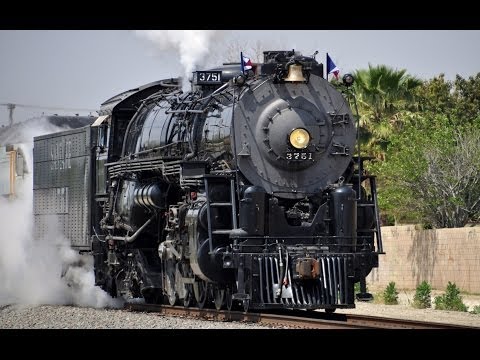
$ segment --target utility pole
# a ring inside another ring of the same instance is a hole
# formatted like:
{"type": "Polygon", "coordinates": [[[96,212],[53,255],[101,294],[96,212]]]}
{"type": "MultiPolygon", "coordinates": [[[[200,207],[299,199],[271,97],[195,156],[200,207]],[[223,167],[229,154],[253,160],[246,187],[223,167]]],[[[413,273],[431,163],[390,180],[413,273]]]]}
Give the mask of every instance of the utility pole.
{"type": "Polygon", "coordinates": [[[6,105],[9,111],[9,122],[10,124],[8,125],[12,126],[13,124],[13,110],[15,109],[16,105],[11,103],[10,103],[6,104],[6,105]]]}
{"type": "Polygon", "coordinates": [[[10,159],[10,169],[9,167],[10,175],[10,180],[9,178],[10,187],[9,198],[12,199],[16,197],[15,187],[16,179],[16,169],[17,151],[12,147],[11,151],[9,151],[10,159]]]}

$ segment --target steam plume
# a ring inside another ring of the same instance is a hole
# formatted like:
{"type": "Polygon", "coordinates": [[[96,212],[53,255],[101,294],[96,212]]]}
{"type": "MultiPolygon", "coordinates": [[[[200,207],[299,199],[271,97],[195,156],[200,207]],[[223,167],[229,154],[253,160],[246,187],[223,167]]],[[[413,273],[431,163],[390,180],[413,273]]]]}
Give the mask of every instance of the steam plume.
{"type": "Polygon", "coordinates": [[[68,240],[58,232],[54,217],[48,227],[49,236],[47,241],[40,241],[33,238],[33,195],[32,191],[33,179],[32,173],[33,167],[32,155],[33,145],[33,137],[62,129],[49,124],[44,117],[38,120],[35,126],[24,126],[21,141],[26,141],[18,146],[23,152],[29,172],[24,174],[23,182],[18,183],[16,189],[19,195],[17,199],[9,200],[0,196],[0,228],[4,232],[0,237],[0,305],[11,304],[69,304],[94,307],[119,306],[120,302],[112,298],[98,287],[94,286],[93,262],[90,257],[82,256],[70,248],[68,240]]]}
{"type": "Polygon", "coordinates": [[[182,87],[184,91],[190,90],[190,86],[189,81],[196,66],[201,64],[206,56],[209,52],[210,43],[218,33],[213,30],[148,30],[146,31],[135,31],[138,35],[151,41],[161,50],[173,50],[178,52],[180,56],[180,61],[184,69],[183,82],[182,87]]]}

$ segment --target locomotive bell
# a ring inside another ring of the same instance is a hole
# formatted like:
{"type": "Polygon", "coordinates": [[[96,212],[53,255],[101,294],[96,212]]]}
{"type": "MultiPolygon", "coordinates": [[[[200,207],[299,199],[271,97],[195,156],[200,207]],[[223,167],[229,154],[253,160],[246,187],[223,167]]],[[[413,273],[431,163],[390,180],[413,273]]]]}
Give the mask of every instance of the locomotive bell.
{"type": "Polygon", "coordinates": [[[300,64],[293,64],[288,67],[288,75],[284,80],[284,81],[293,82],[305,82],[306,80],[304,76],[303,75],[303,70],[302,72],[303,66],[300,64]]]}

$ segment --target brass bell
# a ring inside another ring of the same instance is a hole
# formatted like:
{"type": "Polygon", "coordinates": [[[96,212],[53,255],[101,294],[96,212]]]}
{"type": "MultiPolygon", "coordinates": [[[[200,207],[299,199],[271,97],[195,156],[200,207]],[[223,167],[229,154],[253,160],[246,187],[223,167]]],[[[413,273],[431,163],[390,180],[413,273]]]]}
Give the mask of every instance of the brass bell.
{"type": "Polygon", "coordinates": [[[302,70],[303,66],[300,64],[293,64],[288,67],[288,75],[284,80],[284,81],[291,82],[305,82],[306,80],[303,74],[302,70]]]}

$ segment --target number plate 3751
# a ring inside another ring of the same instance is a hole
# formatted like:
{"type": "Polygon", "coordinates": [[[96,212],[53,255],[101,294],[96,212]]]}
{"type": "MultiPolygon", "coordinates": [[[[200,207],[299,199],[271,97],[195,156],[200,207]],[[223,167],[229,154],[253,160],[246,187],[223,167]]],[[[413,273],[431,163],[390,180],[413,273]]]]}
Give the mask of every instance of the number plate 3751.
{"type": "Polygon", "coordinates": [[[313,160],[313,154],[310,152],[287,152],[285,158],[288,160],[300,161],[305,160],[313,160]]]}

